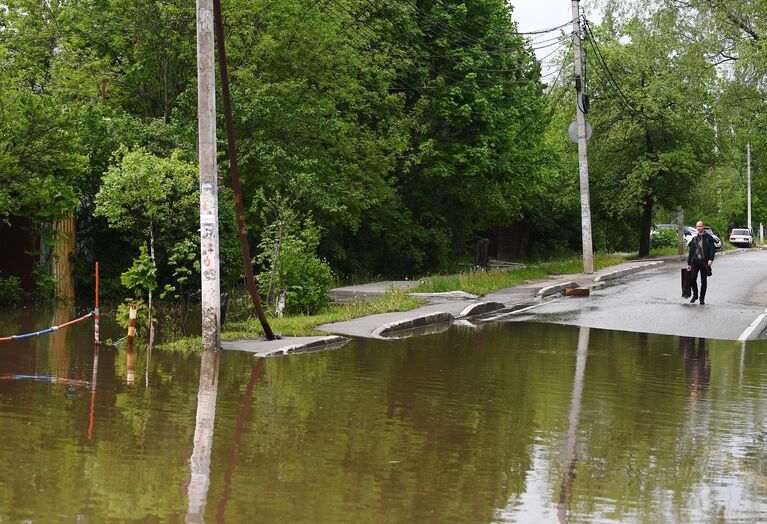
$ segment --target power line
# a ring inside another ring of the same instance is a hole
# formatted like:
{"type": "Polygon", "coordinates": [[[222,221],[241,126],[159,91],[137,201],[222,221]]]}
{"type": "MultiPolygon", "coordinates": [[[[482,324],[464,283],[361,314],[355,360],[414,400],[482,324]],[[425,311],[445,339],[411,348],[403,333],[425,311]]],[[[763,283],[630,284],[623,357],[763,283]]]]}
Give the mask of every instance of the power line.
{"type": "Polygon", "coordinates": [[[618,100],[621,105],[637,117],[648,120],[660,120],[661,118],[657,116],[648,116],[642,111],[636,108],[624,93],[612,74],[603,55],[600,50],[592,31],[589,22],[584,17],[584,27],[586,30],[587,41],[591,44],[597,58],[597,63],[607,78],[607,83],[613,87],[618,92],[618,100]]]}
{"type": "MultiPolygon", "coordinates": [[[[539,83],[539,79],[521,79],[499,80],[489,79],[460,77],[448,74],[444,71],[439,73],[437,78],[442,78],[453,82],[462,87],[469,87],[466,83],[473,83],[480,87],[492,87],[534,84],[539,83]]],[[[404,59],[425,60],[433,60],[435,55],[416,55],[398,54],[399,57],[404,59]]],[[[481,72],[479,73],[496,72],[519,72],[516,70],[488,70],[472,69],[467,74],[481,72]]],[[[356,50],[362,52],[367,52],[367,50],[357,46],[360,44],[351,37],[350,41],[346,43],[356,50]]],[[[442,89],[452,87],[449,85],[443,86],[422,86],[422,89],[442,89]]],[[[335,24],[341,28],[341,21],[336,17],[334,17],[335,24]]],[[[457,61],[444,55],[439,55],[440,58],[445,58],[453,61],[457,61]]],[[[421,65],[429,65],[421,61],[421,65]]],[[[403,50],[395,46],[399,51],[403,50]]]]}
{"type": "MultiPolygon", "coordinates": [[[[433,48],[422,42],[422,36],[415,33],[411,30],[396,26],[396,35],[402,38],[409,37],[420,42],[418,45],[427,51],[427,55],[412,54],[412,48],[404,47],[399,38],[391,42],[394,47],[404,52],[403,58],[413,58],[432,61],[447,60],[452,62],[459,66],[472,72],[491,73],[519,73],[521,67],[528,64],[520,62],[515,63],[517,67],[513,69],[505,68],[489,68],[474,66],[470,66],[456,58],[452,56],[437,52],[433,48]]],[[[376,39],[387,36],[368,26],[361,26],[359,27],[369,35],[376,39]]],[[[337,0],[329,0],[334,4],[351,16],[351,12],[337,0]]],[[[474,52],[469,48],[460,48],[465,51],[474,52]]],[[[515,50],[516,52],[525,49],[521,47],[515,50]]],[[[371,0],[367,0],[371,5],[375,5],[371,0]]],[[[482,57],[488,56],[488,53],[483,53],[482,57]]]]}

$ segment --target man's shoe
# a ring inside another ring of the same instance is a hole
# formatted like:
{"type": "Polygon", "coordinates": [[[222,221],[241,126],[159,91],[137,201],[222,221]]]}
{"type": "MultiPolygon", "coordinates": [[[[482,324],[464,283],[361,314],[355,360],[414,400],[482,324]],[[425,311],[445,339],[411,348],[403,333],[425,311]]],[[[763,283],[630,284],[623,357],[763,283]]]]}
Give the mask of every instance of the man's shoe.
{"type": "Polygon", "coordinates": [[[705,301],[704,298],[701,297],[700,301],[700,305],[705,305],[705,301]]]}
{"type": "Polygon", "coordinates": [[[697,296],[693,296],[690,301],[690,303],[694,303],[696,302],[698,298],[697,296]]]}

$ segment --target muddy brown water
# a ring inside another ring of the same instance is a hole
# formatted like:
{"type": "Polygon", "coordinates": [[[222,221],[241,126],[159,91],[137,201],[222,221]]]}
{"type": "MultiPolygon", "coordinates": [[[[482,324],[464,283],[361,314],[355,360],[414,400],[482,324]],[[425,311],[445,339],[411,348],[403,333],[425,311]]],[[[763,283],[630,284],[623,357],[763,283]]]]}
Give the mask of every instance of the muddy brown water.
{"type": "MultiPolygon", "coordinates": [[[[91,321],[49,335],[0,345],[0,522],[134,521],[281,522],[650,522],[766,521],[767,517],[767,340],[746,343],[617,332],[534,323],[494,323],[477,328],[455,327],[441,334],[391,341],[354,340],[341,349],[263,360],[244,353],[191,354],[138,350],[132,354],[104,345],[94,349],[91,321]]],[[[51,316],[0,315],[0,336],[56,324],[51,316]]]]}

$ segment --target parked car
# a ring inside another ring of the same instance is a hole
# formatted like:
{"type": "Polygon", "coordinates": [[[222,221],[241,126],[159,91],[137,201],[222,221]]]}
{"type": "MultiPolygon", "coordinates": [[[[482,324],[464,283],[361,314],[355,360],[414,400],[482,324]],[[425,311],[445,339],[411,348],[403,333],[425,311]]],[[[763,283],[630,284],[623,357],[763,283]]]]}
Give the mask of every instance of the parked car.
{"type": "Polygon", "coordinates": [[[722,247],[722,242],[718,235],[717,236],[710,226],[704,226],[704,229],[706,233],[707,233],[713,238],[714,242],[715,250],[720,250],[722,247]]]}
{"type": "Polygon", "coordinates": [[[754,243],[754,238],[753,234],[751,230],[746,228],[734,228],[730,233],[729,240],[731,244],[738,246],[753,247],[754,243]]]}

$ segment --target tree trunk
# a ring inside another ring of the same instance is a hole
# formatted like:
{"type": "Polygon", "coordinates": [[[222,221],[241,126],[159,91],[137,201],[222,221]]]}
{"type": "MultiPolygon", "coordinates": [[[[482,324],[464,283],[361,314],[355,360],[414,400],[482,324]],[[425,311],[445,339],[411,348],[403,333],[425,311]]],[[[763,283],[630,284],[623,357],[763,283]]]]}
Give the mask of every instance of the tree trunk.
{"type": "MultiPolygon", "coordinates": [[[[154,332],[152,315],[153,299],[153,292],[151,288],[148,291],[148,308],[149,330],[149,339],[148,346],[150,351],[153,346],[154,336],[154,332]]],[[[153,227],[153,221],[150,221],[150,258],[152,262],[153,268],[156,268],[153,227]]]]}
{"type": "Polygon", "coordinates": [[[641,223],[640,236],[639,257],[644,257],[649,255],[650,247],[650,233],[652,222],[653,199],[651,195],[647,195],[645,199],[641,223]]]}

